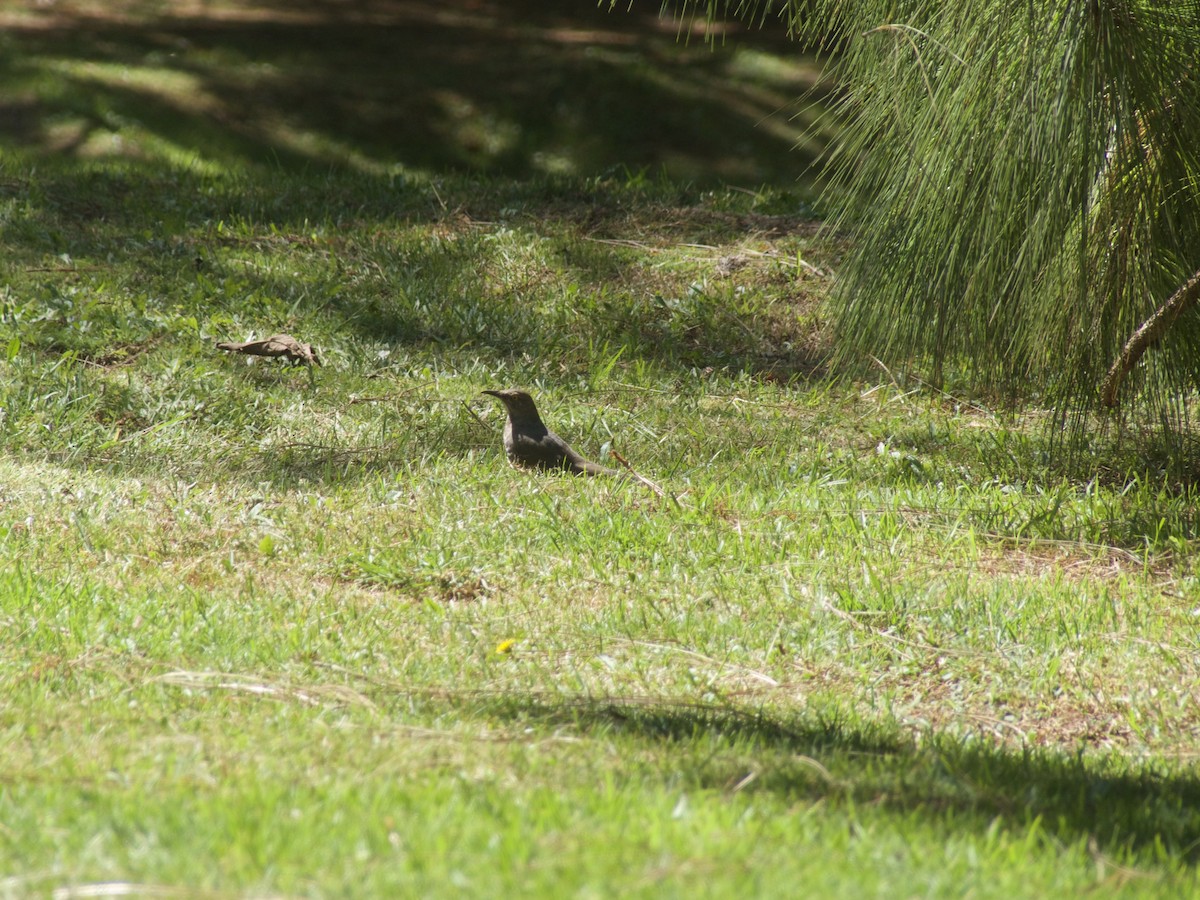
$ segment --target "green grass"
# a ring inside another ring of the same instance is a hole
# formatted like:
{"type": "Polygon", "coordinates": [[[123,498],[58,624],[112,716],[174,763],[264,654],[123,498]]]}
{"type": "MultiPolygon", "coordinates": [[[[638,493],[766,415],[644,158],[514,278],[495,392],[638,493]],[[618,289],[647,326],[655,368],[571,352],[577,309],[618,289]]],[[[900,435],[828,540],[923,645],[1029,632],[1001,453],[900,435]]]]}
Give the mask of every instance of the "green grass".
{"type": "Polygon", "coordinates": [[[267,895],[999,896],[1193,894],[1200,834],[1195,490],[1168,480],[1120,434],[1102,434],[1068,463],[1054,460],[1039,409],[997,411],[885,377],[857,382],[824,368],[829,336],[819,305],[840,248],[814,240],[801,189],[778,184],[747,190],[624,171],[604,175],[269,165],[258,160],[86,159],[9,146],[0,179],[4,293],[0,300],[0,840],[0,892],[27,897],[114,881],[168,894],[267,895]],[[500,405],[477,392],[501,385],[532,389],[550,425],[595,460],[612,448],[669,492],[661,498],[634,482],[538,475],[510,469],[500,448],[500,405]],[[315,373],[219,353],[211,344],[280,330],[316,343],[328,364],[315,373]]]}

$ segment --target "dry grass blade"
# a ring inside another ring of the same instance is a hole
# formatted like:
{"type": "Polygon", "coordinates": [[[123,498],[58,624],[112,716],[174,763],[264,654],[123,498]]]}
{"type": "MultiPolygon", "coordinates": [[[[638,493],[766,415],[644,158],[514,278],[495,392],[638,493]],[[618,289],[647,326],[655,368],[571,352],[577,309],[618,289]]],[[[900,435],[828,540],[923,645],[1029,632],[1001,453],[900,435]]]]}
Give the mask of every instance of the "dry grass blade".
{"type": "Polygon", "coordinates": [[[354,705],[373,710],[377,707],[367,696],[344,685],[320,685],[303,687],[289,684],[273,683],[262,679],[250,678],[231,673],[177,670],[155,677],[154,681],[199,691],[225,691],[248,694],[269,699],[297,701],[309,705],[354,705]]]}
{"type": "Polygon", "coordinates": [[[649,488],[661,497],[669,497],[676,506],[680,505],[677,498],[672,495],[668,495],[659,485],[637,472],[627,460],[619,453],[615,450],[611,450],[610,453],[629,473],[633,478],[649,488]]]}
{"type": "Polygon", "coordinates": [[[117,881],[66,886],[53,889],[50,896],[55,900],[81,900],[85,898],[130,897],[167,898],[183,897],[204,900],[215,900],[235,895],[186,887],[117,881]]]}
{"type": "Polygon", "coordinates": [[[676,653],[710,664],[717,668],[736,671],[742,673],[755,680],[770,687],[780,687],[780,682],[763,673],[742,665],[716,659],[710,656],[683,647],[655,642],[635,640],[627,642],[631,645],[661,651],[676,653]]]}

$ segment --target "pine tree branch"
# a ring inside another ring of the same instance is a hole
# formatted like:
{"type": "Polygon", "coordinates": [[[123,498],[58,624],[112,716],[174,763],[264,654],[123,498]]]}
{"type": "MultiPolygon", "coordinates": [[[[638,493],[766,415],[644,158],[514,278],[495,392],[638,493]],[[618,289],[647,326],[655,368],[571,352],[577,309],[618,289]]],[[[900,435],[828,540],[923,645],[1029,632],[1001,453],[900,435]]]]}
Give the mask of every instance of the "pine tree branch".
{"type": "Polygon", "coordinates": [[[1196,305],[1200,300],[1200,270],[1198,270],[1157,310],[1138,328],[1128,340],[1102,383],[1101,390],[1102,403],[1111,409],[1117,407],[1117,395],[1122,382],[1147,350],[1161,339],[1182,313],[1196,305]]]}

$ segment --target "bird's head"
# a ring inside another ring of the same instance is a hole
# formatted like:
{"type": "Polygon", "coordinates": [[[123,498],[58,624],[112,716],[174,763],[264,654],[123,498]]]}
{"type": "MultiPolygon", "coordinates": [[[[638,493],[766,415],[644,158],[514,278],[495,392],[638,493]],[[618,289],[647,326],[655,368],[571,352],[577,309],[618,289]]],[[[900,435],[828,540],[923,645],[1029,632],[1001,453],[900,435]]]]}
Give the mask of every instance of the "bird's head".
{"type": "Polygon", "coordinates": [[[516,418],[528,418],[539,419],[536,407],[530,394],[522,390],[516,389],[504,389],[502,390],[485,390],[481,392],[496,397],[504,404],[510,416],[516,418]]]}

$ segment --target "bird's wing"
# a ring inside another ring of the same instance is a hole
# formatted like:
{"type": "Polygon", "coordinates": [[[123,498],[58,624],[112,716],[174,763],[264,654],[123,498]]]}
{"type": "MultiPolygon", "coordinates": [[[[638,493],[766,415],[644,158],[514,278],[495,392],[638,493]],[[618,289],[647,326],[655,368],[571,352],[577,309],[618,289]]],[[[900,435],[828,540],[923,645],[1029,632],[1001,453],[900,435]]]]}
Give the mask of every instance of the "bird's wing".
{"type": "Polygon", "coordinates": [[[286,334],[278,334],[270,337],[261,342],[262,346],[261,355],[270,356],[290,356],[303,355],[300,343],[294,338],[286,334]]]}
{"type": "Polygon", "coordinates": [[[266,356],[277,356],[287,352],[275,337],[262,340],[238,343],[232,342],[222,342],[215,345],[219,349],[251,355],[266,356]]]}
{"type": "Polygon", "coordinates": [[[215,345],[218,349],[251,355],[275,358],[282,356],[294,361],[320,364],[320,360],[311,345],[299,341],[287,334],[277,334],[264,339],[240,343],[234,342],[220,342],[215,345]]]}

